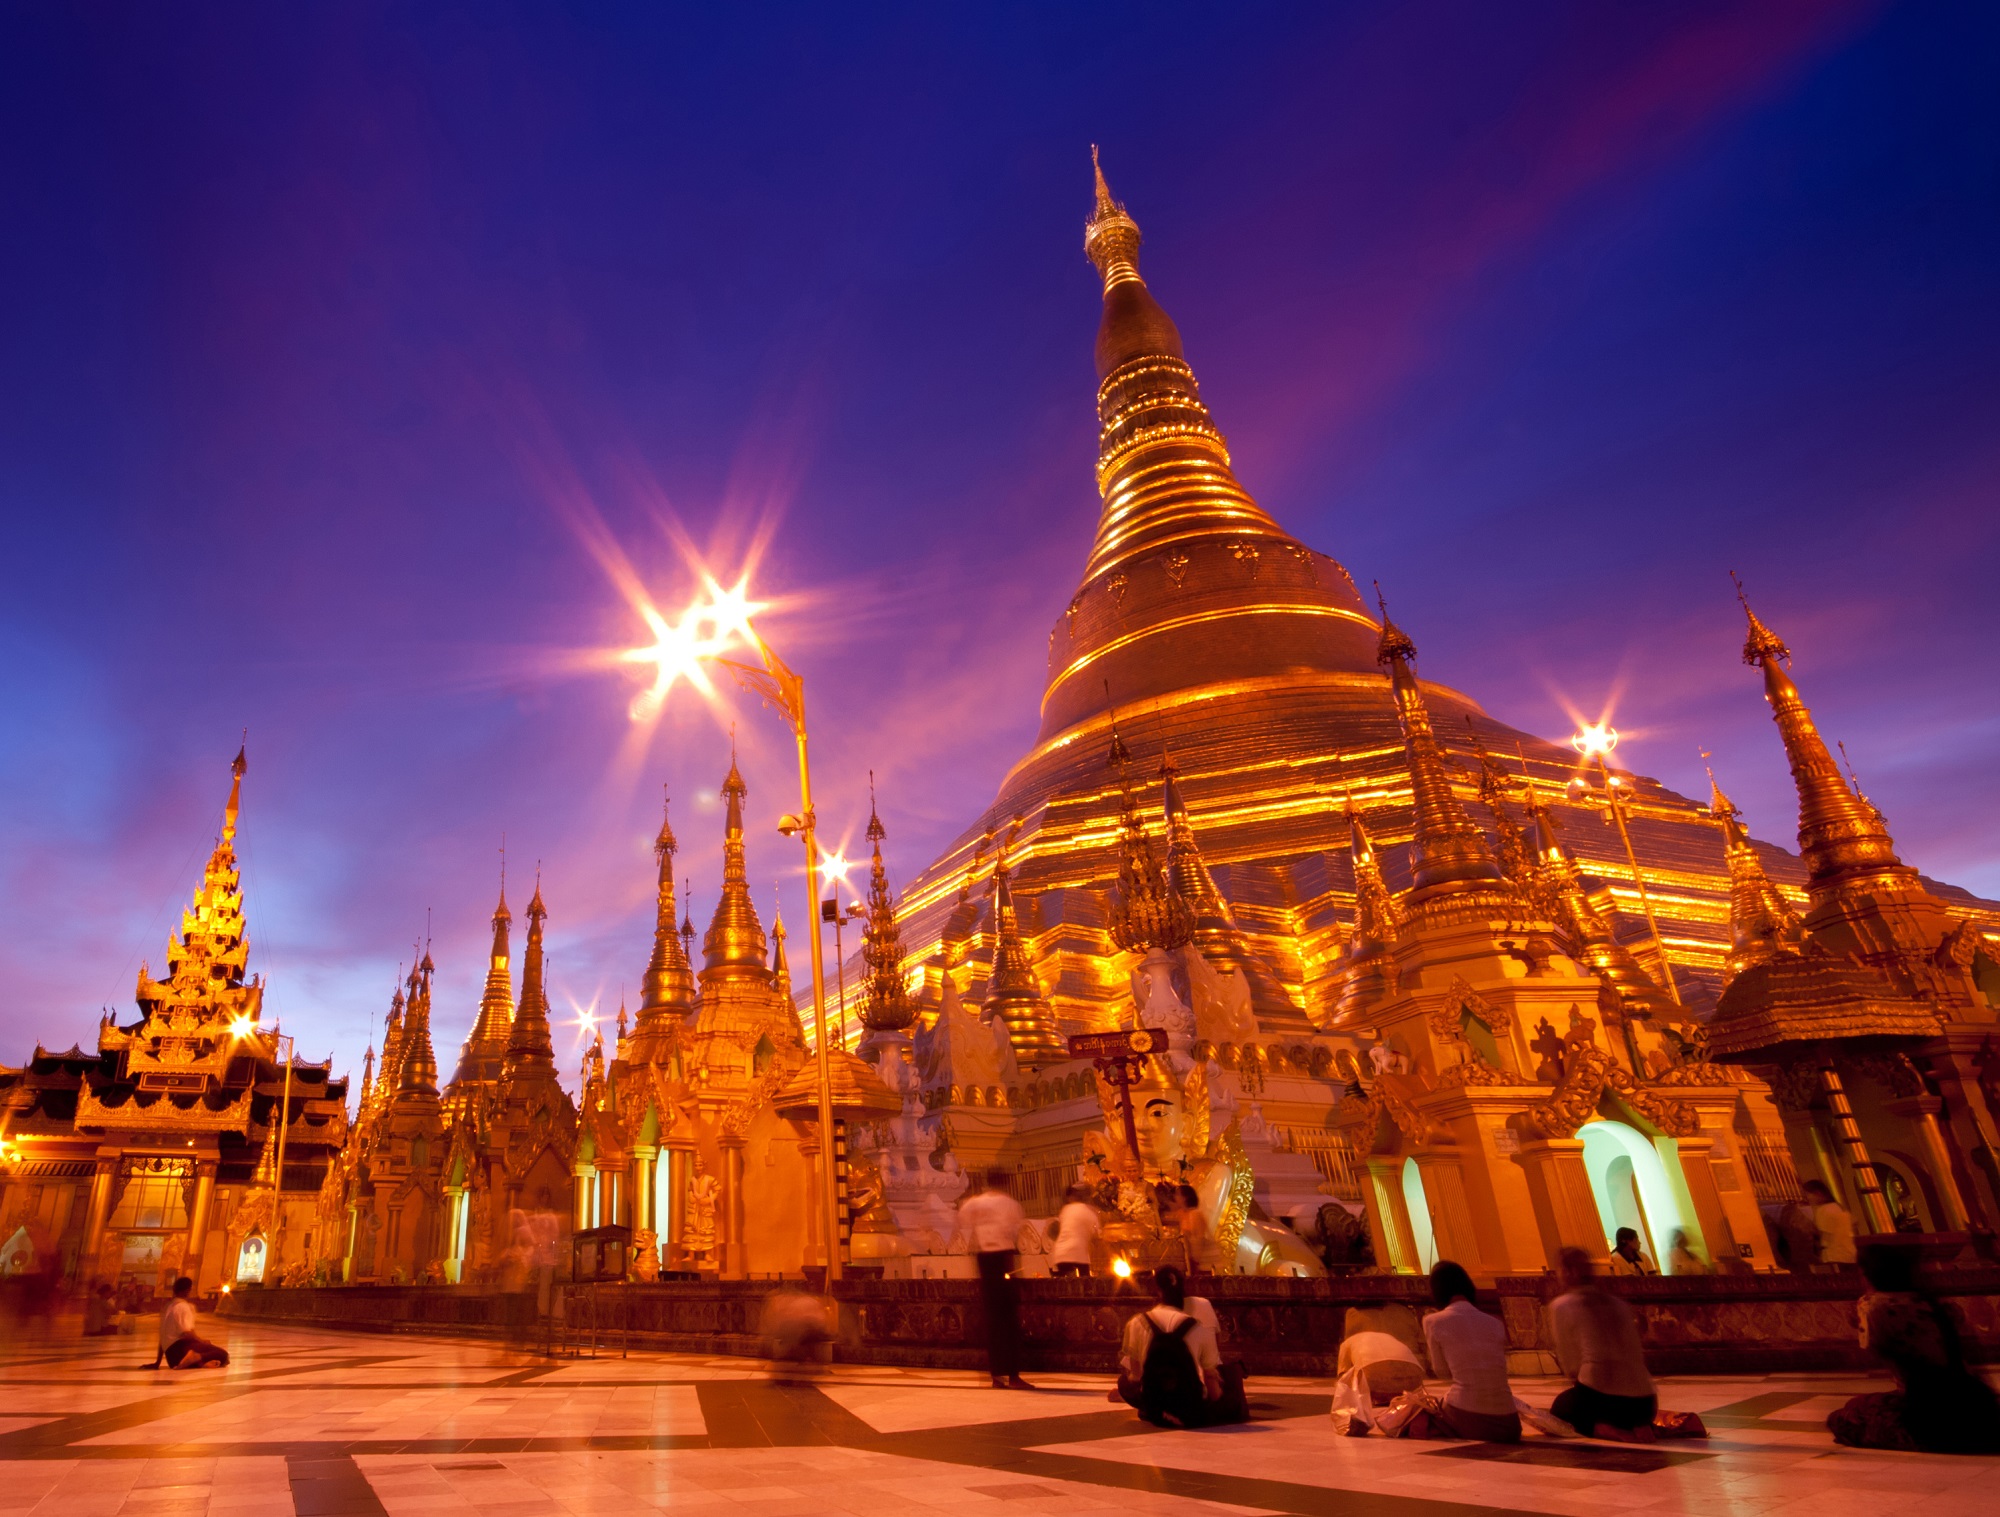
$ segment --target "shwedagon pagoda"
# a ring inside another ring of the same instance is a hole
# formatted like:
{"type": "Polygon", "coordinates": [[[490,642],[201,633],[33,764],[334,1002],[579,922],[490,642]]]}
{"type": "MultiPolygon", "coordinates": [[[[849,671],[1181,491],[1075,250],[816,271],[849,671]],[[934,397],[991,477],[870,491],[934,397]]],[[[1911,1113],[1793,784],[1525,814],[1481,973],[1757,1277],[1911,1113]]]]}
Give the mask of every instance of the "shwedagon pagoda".
{"type": "MultiPolygon", "coordinates": [[[[1078,588],[1050,635],[1040,737],[954,844],[893,894],[878,809],[864,933],[845,969],[860,1010],[828,1051],[826,1132],[809,997],[794,983],[783,923],[759,916],[744,869],[743,830],[780,806],[726,775],[724,876],[704,931],[680,905],[671,816],[658,832],[658,913],[638,1004],[565,1087],[553,1051],[543,957],[562,929],[559,882],[536,883],[520,918],[501,892],[480,1005],[434,1008],[427,953],[395,996],[359,1086],[299,1056],[263,1022],[233,836],[255,789],[237,755],[221,835],[160,971],[140,970],[133,1017],[106,1019],[94,1049],[35,1050],[20,1068],[0,1067],[0,1268],[52,1255],[72,1285],[190,1273],[199,1287],[404,1285],[491,1292],[531,1258],[562,1276],[647,1283],[810,1276],[836,1255],[849,1275],[923,1279],[969,1272],[955,1210],[971,1176],[1004,1167],[1033,1220],[1046,1221],[1076,1184],[1102,1205],[1111,1253],[1134,1269],[1186,1256],[1221,1274],[1415,1273],[1448,1256],[1483,1280],[1541,1273],[1565,1245],[1605,1256],[1616,1227],[1633,1225],[1659,1260],[1676,1232],[1718,1270],[1775,1271],[1770,1217],[1809,1177],[1825,1180],[1864,1231],[1974,1240],[2000,1227],[2000,910],[1899,861],[1887,819],[1841,774],[1792,677],[1788,645],[1747,606],[1743,699],[1770,703],[1777,743],[1726,765],[1788,763],[1798,791],[1797,852],[1756,839],[1718,785],[1701,801],[1496,721],[1417,656],[1424,629],[1392,619],[1397,566],[1375,565],[1388,599],[1370,602],[1342,563],[1290,537],[1243,488],[1170,319],[1140,274],[1140,227],[1099,176],[1084,247],[1104,289],[1097,343],[1100,521],[1078,588]],[[1166,1038],[1135,1056],[1129,1127],[1118,1084],[1069,1039],[1144,1029],[1166,1038]],[[1159,1186],[1197,1192],[1205,1235],[1193,1240],[1161,1221],[1159,1186]],[[837,1213],[816,1204],[824,1165],[836,1167],[837,1213]],[[471,1030],[441,1063],[439,1021],[471,1030]]],[[[1026,1229],[1024,1269],[1036,1273],[1041,1233],[1026,1229]]]]}

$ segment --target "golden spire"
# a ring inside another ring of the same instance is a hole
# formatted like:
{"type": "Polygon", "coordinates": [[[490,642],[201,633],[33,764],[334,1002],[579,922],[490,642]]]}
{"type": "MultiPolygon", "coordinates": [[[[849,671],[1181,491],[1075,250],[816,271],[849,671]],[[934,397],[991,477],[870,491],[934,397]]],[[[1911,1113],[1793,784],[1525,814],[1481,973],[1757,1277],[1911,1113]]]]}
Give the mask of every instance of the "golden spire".
{"type": "Polygon", "coordinates": [[[247,743],[239,747],[239,751],[231,765],[232,783],[226,807],[222,837],[225,842],[233,842],[238,822],[241,780],[247,771],[247,743]]]}
{"type": "Polygon", "coordinates": [[[1591,902],[1582,884],[1580,871],[1555,831],[1553,817],[1530,789],[1528,806],[1533,823],[1541,895],[1555,905],[1559,924],[1570,936],[1573,956],[1609,984],[1627,1013],[1679,1021],[1682,1015],[1678,1006],[1625,945],[1618,940],[1611,926],[1591,902]]]}
{"type": "Polygon", "coordinates": [[[732,756],[731,767],[723,786],[726,808],[723,881],[720,897],[703,941],[704,961],[701,979],[704,985],[715,979],[749,978],[768,980],[766,964],[767,941],[748,889],[741,806],[748,791],[732,756]]]}
{"type": "Polygon", "coordinates": [[[541,895],[538,875],[535,890],[527,910],[528,928],[520,1000],[511,1030],[505,1058],[504,1076],[511,1080],[527,1072],[554,1074],[554,1061],[544,977],[544,924],[547,914],[541,895]]]}
{"type": "Polygon", "coordinates": [[[1410,897],[1413,905],[1441,895],[1483,890],[1498,891],[1504,877],[1479,828],[1472,822],[1453,791],[1423,695],[1411,667],[1417,651],[1411,639],[1390,620],[1383,600],[1377,661],[1390,671],[1392,690],[1411,775],[1414,834],[1411,851],[1413,886],[1410,897]]]}
{"type": "Polygon", "coordinates": [[[474,1026],[466,1040],[452,1082],[453,1087],[476,1082],[491,1082],[501,1074],[510,1037],[513,1014],[510,937],[511,917],[505,898],[503,865],[498,901],[491,920],[493,932],[483,996],[474,1026]]]}
{"type": "Polygon", "coordinates": [[[377,1108],[385,1106],[401,1085],[401,1069],[404,1044],[405,997],[404,983],[399,964],[397,985],[392,993],[392,1001],[386,1017],[379,1078],[375,1090],[377,1108]]]}
{"type": "Polygon", "coordinates": [[[367,1047],[364,1057],[364,1077],[357,1104],[357,1119],[371,1108],[373,1090],[375,1053],[371,1042],[367,1047]]]}
{"type": "Polygon", "coordinates": [[[1801,930],[1800,918],[1767,875],[1754,844],[1740,822],[1738,808],[1723,794],[1710,769],[1711,793],[1710,813],[1723,831],[1730,882],[1730,920],[1732,947],[1725,960],[1725,969],[1732,978],[1751,966],[1771,959],[1777,951],[1797,945],[1801,930]]]}
{"type": "Polygon", "coordinates": [[[991,887],[995,945],[984,1010],[987,1019],[999,1018],[1005,1027],[1018,1062],[1025,1068],[1058,1062],[1068,1058],[1066,1045],[1057,1030],[1052,1011],[1043,994],[1026,948],[1021,940],[1003,844],[996,854],[991,887]]]}
{"type": "Polygon", "coordinates": [[[1799,842],[1808,873],[1808,889],[1816,902],[1839,885],[1856,879],[1889,876],[1912,882],[1916,873],[1901,864],[1880,814],[1844,781],[1787,671],[1790,650],[1753,612],[1739,582],[1737,587],[1749,627],[1743,654],[1745,663],[1762,669],[1766,694],[1790,763],[1800,803],[1799,842]]]}
{"type": "MultiPolygon", "coordinates": [[[[1121,857],[1117,885],[1112,904],[1110,934],[1116,946],[1129,952],[1143,952],[1154,947],[1171,953],[1193,940],[1196,914],[1180,888],[1178,865],[1182,862],[1169,841],[1169,866],[1163,870],[1157,861],[1134,791],[1124,784],[1119,839],[1121,857]]],[[[1112,759],[1122,781],[1124,763],[1128,756],[1114,725],[1112,759]]],[[[1175,790],[1168,814],[1170,820],[1179,798],[1175,790]]],[[[1185,826],[1184,808],[1179,808],[1185,826]]]]}
{"type": "Polygon", "coordinates": [[[861,952],[866,967],[865,999],[859,1020],[872,1032],[893,1032],[908,1028],[915,1018],[915,1008],[910,1002],[903,974],[903,954],[900,933],[880,845],[887,838],[875,802],[873,774],[870,770],[871,815],[866,834],[872,848],[867,915],[861,952]]]}
{"type": "MultiPolygon", "coordinates": [[[[1092,216],[1086,224],[1084,245],[1087,256],[1100,273],[1107,294],[1116,286],[1129,282],[1144,285],[1136,265],[1137,251],[1142,241],[1139,227],[1123,206],[1112,197],[1101,167],[1097,144],[1091,149],[1095,187],[1095,201],[1092,216]]],[[[1178,337],[1175,333],[1173,352],[1179,354],[1178,337]]]]}
{"type": "Polygon", "coordinates": [[[425,1098],[436,1098],[438,1069],[433,1048],[429,1020],[433,964],[427,949],[412,976],[403,1031],[403,1052],[397,1094],[425,1098]]]}
{"type": "Polygon", "coordinates": [[[1373,1006],[1393,993],[1396,978],[1389,950],[1399,932],[1403,916],[1385,884],[1362,811],[1350,789],[1344,793],[1343,810],[1348,825],[1350,862],[1354,881],[1355,907],[1353,928],[1342,951],[1336,973],[1326,991],[1322,1025],[1349,1026],[1363,1019],[1373,1006]]]}
{"type": "Polygon", "coordinates": [[[654,846],[658,864],[658,890],[653,951],[642,980],[642,997],[635,1029],[637,1041],[633,1058],[638,1062],[655,1062],[661,1038],[676,1038],[682,1019],[695,1008],[695,981],[678,930],[673,872],[677,843],[663,802],[663,822],[654,846]]]}

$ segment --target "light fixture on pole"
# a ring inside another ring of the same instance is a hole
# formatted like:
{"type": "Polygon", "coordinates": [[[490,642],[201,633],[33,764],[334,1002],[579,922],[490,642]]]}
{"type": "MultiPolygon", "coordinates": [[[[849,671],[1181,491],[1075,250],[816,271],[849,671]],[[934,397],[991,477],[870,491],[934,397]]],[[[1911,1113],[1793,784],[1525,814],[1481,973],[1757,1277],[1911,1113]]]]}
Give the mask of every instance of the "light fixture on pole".
{"type": "MultiPolygon", "coordinates": [[[[751,627],[746,614],[736,619],[736,627],[758,652],[761,662],[755,665],[716,654],[708,655],[729,669],[739,683],[779,711],[795,734],[801,797],[801,814],[784,816],[778,827],[781,834],[801,836],[806,854],[809,889],[814,883],[820,854],[816,842],[808,754],[808,738],[802,678],[792,671],[751,627]]],[[[818,1082],[817,1103],[821,1142],[821,1186],[827,1256],[826,1281],[830,1284],[842,1276],[839,1253],[840,1207],[834,1164],[834,1132],[828,1038],[824,1002],[823,952],[816,910],[810,915],[816,926],[810,941],[812,988],[818,1082]]]]}
{"type": "MultiPolygon", "coordinates": [[[[837,1003],[836,1033],[841,1049],[845,1049],[846,1014],[845,1009],[843,923],[865,920],[867,912],[859,903],[852,903],[843,911],[838,907],[837,895],[824,898],[820,903],[821,921],[834,924],[836,936],[837,1003]]],[[[841,883],[845,883],[843,871],[841,883]]]]}
{"type": "MultiPolygon", "coordinates": [[[[1604,805],[1621,838],[1636,886],[1643,914],[1655,946],[1667,991],[1676,1004],[1681,1004],[1681,999],[1627,825],[1625,787],[1608,769],[1605,757],[1617,747],[1621,735],[1606,722],[1584,724],[1569,740],[1586,766],[1594,763],[1604,786],[1604,805]]],[[[1580,778],[1572,783],[1584,787],[1586,799],[1596,799],[1589,794],[1587,781],[1580,778]]]]}

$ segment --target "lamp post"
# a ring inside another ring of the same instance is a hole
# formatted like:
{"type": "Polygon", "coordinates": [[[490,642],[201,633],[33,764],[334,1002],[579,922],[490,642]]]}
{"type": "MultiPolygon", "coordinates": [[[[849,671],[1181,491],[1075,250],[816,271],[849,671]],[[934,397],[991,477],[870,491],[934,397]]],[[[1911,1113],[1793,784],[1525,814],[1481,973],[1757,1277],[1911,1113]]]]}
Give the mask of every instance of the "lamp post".
{"type": "Polygon", "coordinates": [[[1682,1004],[1671,966],[1628,830],[1624,799],[1617,780],[1611,775],[1604,760],[1617,745],[1620,734],[1605,723],[1587,724],[1571,737],[1571,743],[1586,764],[1594,763],[1604,784],[1606,807],[1622,841],[1632,872],[1643,913],[1656,949],[1667,991],[1677,1006],[1682,1004]]]}
{"type": "Polygon", "coordinates": [[[828,897],[820,903],[821,919],[833,923],[836,933],[837,1004],[836,1026],[841,1048],[845,1049],[845,1009],[843,923],[864,920],[867,912],[857,903],[852,903],[843,912],[837,905],[837,895],[828,897]]]}
{"type": "MultiPolygon", "coordinates": [[[[807,728],[802,680],[745,621],[741,625],[761,658],[757,665],[714,654],[708,655],[729,669],[740,684],[778,710],[794,732],[798,760],[801,802],[801,814],[781,819],[779,830],[787,835],[801,835],[806,855],[808,886],[814,890],[819,862],[810,783],[807,728]]],[[[821,1186],[827,1248],[827,1285],[841,1277],[839,1250],[839,1203],[833,1159],[834,1136],[829,1049],[824,1003],[823,953],[817,911],[812,912],[815,928],[810,944],[811,970],[818,1081],[818,1118],[821,1136],[821,1186]]]]}

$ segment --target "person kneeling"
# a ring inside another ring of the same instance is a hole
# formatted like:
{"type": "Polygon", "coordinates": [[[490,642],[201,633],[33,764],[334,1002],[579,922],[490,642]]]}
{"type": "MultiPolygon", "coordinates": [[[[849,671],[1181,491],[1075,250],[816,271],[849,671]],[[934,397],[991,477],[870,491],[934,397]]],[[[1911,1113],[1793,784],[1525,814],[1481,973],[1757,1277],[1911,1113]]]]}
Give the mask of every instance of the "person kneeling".
{"type": "Polygon", "coordinates": [[[1129,1320],[1123,1336],[1118,1392],[1146,1421],[1162,1426],[1201,1427],[1215,1420],[1223,1398],[1219,1345],[1214,1331],[1208,1324],[1186,1310],[1185,1278],[1180,1270],[1162,1266],[1154,1276],[1161,1303],[1129,1320]]]}
{"type": "Polygon", "coordinates": [[[173,1283],[173,1298],[161,1314],[158,1337],[159,1354],[154,1363],[156,1369],[163,1358],[169,1369],[193,1369],[210,1366],[226,1367],[230,1361],[227,1351],[195,1334],[196,1309],[191,1299],[194,1281],[183,1275],[173,1283]]]}

